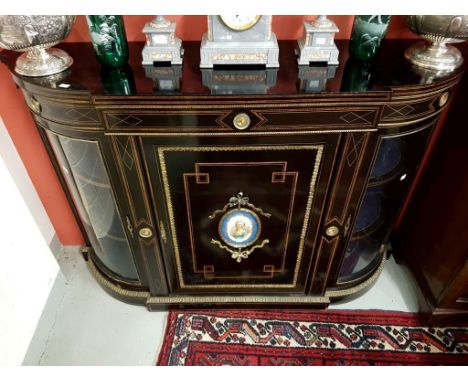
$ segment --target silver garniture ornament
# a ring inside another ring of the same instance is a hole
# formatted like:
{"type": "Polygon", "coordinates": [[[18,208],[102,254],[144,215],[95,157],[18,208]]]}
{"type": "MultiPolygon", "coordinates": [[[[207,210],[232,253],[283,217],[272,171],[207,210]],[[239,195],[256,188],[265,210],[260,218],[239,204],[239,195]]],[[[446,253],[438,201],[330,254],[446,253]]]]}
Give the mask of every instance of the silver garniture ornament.
{"type": "Polygon", "coordinates": [[[142,52],[143,59],[142,62],[143,65],[152,65],[156,62],[167,62],[175,65],[182,64],[183,50],[181,46],[181,41],[175,34],[176,22],[167,20],[161,15],[157,15],[151,22],[146,23],[143,32],[146,36],[146,44],[142,52]]]}
{"type": "Polygon", "coordinates": [[[15,70],[20,75],[36,77],[51,75],[64,71],[72,65],[73,59],[63,50],[51,47],[57,44],[67,37],[71,30],[75,20],[75,16],[40,15],[4,15],[0,17],[0,47],[10,50],[24,52],[17,60],[15,70]]]}
{"type": "Polygon", "coordinates": [[[298,65],[309,65],[310,62],[325,62],[330,65],[337,65],[339,52],[334,42],[334,36],[339,30],[334,22],[326,17],[324,14],[312,21],[304,21],[304,35],[302,39],[298,40],[299,51],[298,54],[298,65]]]}
{"type": "Polygon", "coordinates": [[[448,43],[458,43],[463,41],[468,38],[468,15],[413,15],[407,17],[406,22],[410,29],[414,32],[430,42],[422,41],[414,44],[405,51],[405,56],[411,63],[422,68],[438,71],[452,71],[460,66],[463,62],[463,58],[459,50],[452,46],[447,46],[448,43]]]}

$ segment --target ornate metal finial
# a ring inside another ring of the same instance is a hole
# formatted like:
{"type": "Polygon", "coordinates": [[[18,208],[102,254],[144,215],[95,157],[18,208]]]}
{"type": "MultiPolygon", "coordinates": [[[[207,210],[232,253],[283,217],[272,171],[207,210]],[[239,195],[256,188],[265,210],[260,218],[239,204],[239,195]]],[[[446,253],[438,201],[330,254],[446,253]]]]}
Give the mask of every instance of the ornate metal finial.
{"type": "Polygon", "coordinates": [[[320,28],[328,28],[332,27],[333,23],[328,19],[326,15],[319,15],[316,19],[311,22],[311,24],[313,27],[320,28]]]}
{"type": "Polygon", "coordinates": [[[170,26],[171,24],[171,22],[165,19],[163,15],[157,15],[153,21],[152,20],[150,25],[154,28],[166,28],[170,26]]]}

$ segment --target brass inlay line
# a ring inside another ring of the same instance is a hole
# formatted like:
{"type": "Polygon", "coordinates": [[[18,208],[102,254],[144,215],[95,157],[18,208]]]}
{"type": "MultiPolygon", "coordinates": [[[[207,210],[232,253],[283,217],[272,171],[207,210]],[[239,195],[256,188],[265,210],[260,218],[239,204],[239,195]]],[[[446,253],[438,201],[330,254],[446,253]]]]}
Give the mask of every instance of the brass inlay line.
{"type": "MultiPolygon", "coordinates": [[[[326,216],[327,222],[330,221],[331,212],[333,212],[335,207],[336,197],[337,191],[341,182],[342,175],[347,162],[346,157],[348,153],[348,149],[350,144],[350,138],[345,140],[345,145],[342,151],[343,152],[337,174],[335,177],[333,188],[331,195],[330,202],[326,216]]],[[[338,220],[337,216],[335,220],[338,220]]],[[[321,252],[316,252],[319,253],[321,252]]]]}
{"type": "Polygon", "coordinates": [[[390,102],[396,100],[405,100],[412,99],[416,101],[420,99],[421,99],[422,96],[424,100],[436,94],[443,93],[443,91],[451,88],[455,85],[456,81],[454,81],[445,86],[440,88],[436,90],[434,90],[430,92],[425,91],[424,89],[418,90],[418,92],[422,92],[422,95],[416,95],[412,94],[408,95],[399,95],[393,96],[390,102]]]}
{"type": "Polygon", "coordinates": [[[378,123],[377,127],[380,128],[393,127],[397,127],[415,124],[428,119],[435,116],[441,112],[444,108],[442,108],[438,110],[433,112],[433,113],[420,118],[409,121],[403,122],[405,121],[397,122],[384,122],[378,123]]]}
{"type": "MultiPolygon", "coordinates": [[[[258,113],[262,115],[289,114],[295,114],[318,113],[338,113],[342,116],[351,113],[362,113],[363,115],[356,114],[356,120],[363,120],[368,124],[372,124],[373,122],[365,119],[364,117],[370,116],[374,114],[378,114],[379,108],[375,108],[367,107],[367,108],[355,106],[353,106],[346,108],[332,108],[324,107],[302,108],[295,109],[287,108],[283,109],[279,107],[274,109],[262,110],[252,110],[252,112],[256,114],[258,113]]],[[[349,122],[343,121],[349,124],[353,124],[353,122],[349,122]]],[[[375,120],[375,117],[372,119],[375,120]]]]}
{"type": "MultiPolygon", "coordinates": [[[[130,186],[129,186],[126,173],[124,167],[122,163],[122,157],[121,152],[119,148],[119,142],[115,137],[111,137],[111,141],[115,152],[116,161],[123,179],[124,186],[126,190],[126,194],[128,203],[133,220],[133,221],[137,222],[137,218],[134,206],[131,199],[130,195],[132,195],[130,186]]],[[[131,138],[127,138],[127,141],[132,139],[131,138]]]]}
{"type": "MultiPolygon", "coordinates": [[[[207,102],[209,101],[221,103],[245,102],[240,95],[224,95],[220,102],[220,96],[208,94],[194,94],[190,95],[177,95],[176,97],[169,95],[165,96],[159,95],[132,95],[128,96],[124,95],[120,96],[110,95],[94,95],[92,100],[96,103],[102,103],[112,101],[143,102],[141,100],[152,101],[163,101],[167,102],[175,99],[183,101],[198,101],[202,100],[207,102]]],[[[257,102],[261,102],[262,98],[267,102],[277,100],[282,100],[286,102],[290,100],[295,101],[326,100],[376,100],[389,100],[392,94],[391,91],[385,91],[368,91],[360,93],[351,93],[347,92],[330,94],[321,94],[305,93],[285,95],[268,95],[254,98],[257,102]]]]}
{"type": "MultiPolygon", "coordinates": [[[[204,136],[267,136],[284,135],[282,136],[293,135],[302,135],[319,134],[365,132],[375,132],[379,130],[376,128],[368,128],[364,129],[340,129],[318,130],[310,130],[278,131],[258,131],[236,132],[222,131],[224,132],[199,132],[183,133],[179,132],[169,133],[153,132],[149,131],[139,132],[124,132],[120,133],[116,132],[105,132],[104,135],[109,136],[117,135],[146,137],[161,136],[204,136]]],[[[399,123],[398,125],[403,125],[403,123],[399,123]]]]}
{"type": "Polygon", "coordinates": [[[230,284],[216,285],[216,288],[292,288],[296,286],[303,254],[305,238],[306,236],[315,189],[315,185],[320,167],[324,145],[287,145],[283,146],[262,146],[240,147],[236,146],[232,147],[224,146],[215,147],[211,146],[193,147],[186,146],[178,147],[157,147],[157,155],[160,165],[164,191],[167,203],[169,216],[169,221],[172,233],[172,238],[175,256],[178,280],[180,288],[212,288],[215,286],[206,284],[186,285],[184,280],[177,236],[173,206],[165,157],[165,152],[205,152],[228,151],[265,151],[272,150],[276,151],[285,150],[316,150],[316,154],[313,171],[310,183],[308,197],[306,205],[303,226],[301,232],[296,265],[294,270],[293,283],[289,284],[260,284],[256,285],[248,284],[230,284]]]}
{"type": "MultiPolygon", "coordinates": [[[[224,104],[194,104],[193,102],[185,104],[135,104],[117,105],[113,104],[109,105],[93,105],[97,109],[106,109],[110,112],[121,109],[172,109],[176,110],[185,109],[189,110],[204,109],[236,109],[240,108],[244,109],[251,108],[269,108],[273,109],[299,107],[297,108],[316,107],[339,106],[342,107],[335,110],[330,110],[328,111],[345,112],[361,106],[365,107],[372,106],[383,106],[386,101],[375,102],[369,101],[362,101],[350,104],[352,101],[344,99],[342,102],[320,102],[288,103],[267,103],[263,104],[259,103],[237,103],[234,101],[224,104]],[[343,102],[347,102],[348,109],[343,109],[343,102]]],[[[367,112],[372,109],[366,108],[367,112]]]]}
{"type": "MultiPolygon", "coordinates": [[[[145,266],[148,270],[147,273],[150,277],[151,272],[149,270],[148,256],[144,254],[148,252],[143,248],[146,247],[151,246],[152,250],[151,254],[156,261],[158,270],[160,277],[159,279],[162,286],[163,290],[167,291],[166,278],[163,265],[159,253],[158,244],[157,240],[153,238],[154,239],[149,241],[138,240],[145,266]]],[[[140,196],[141,194],[144,202],[144,207],[149,224],[153,226],[154,224],[152,216],[152,211],[150,207],[150,202],[147,195],[146,187],[144,183],[144,177],[142,173],[143,166],[140,162],[139,156],[136,148],[134,139],[131,139],[130,144],[135,162],[135,166],[138,178],[138,182],[140,187],[140,196]]],[[[139,222],[147,223],[146,219],[140,218],[139,222]]],[[[157,219],[157,211],[155,208],[153,211],[157,219]]],[[[149,184],[150,190],[151,188],[151,184],[149,184]]]]}
{"type": "Polygon", "coordinates": [[[57,130],[63,130],[67,131],[68,130],[74,132],[82,132],[90,134],[95,134],[101,136],[105,131],[104,127],[90,127],[80,128],[73,126],[68,126],[61,123],[63,122],[57,122],[50,119],[47,119],[41,116],[33,115],[33,117],[37,125],[46,130],[59,134],[64,135],[63,131],[57,132],[57,130]],[[46,126],[41,120],[45,121],[48,125],[46,126]]]}
{"type": "Polygon", "coordinates": [[[90,99],[83,98],[83,99],[60,98],[51,97],[40,93],[37,93],[41,99],[47,101],[47,103],[53,103],[64,107],[68,107],[70,105],[68,104],[73,105],[80,104],[88,106],[93,109],[93,105],[90,99]]]}
{"type": "MultiPolygon", "coordinates": [[[[369,134],[364,134],[362,138],[357,143],[362,142],[361,148],[358,155],[358,158],[353,165],[354,167],[353,175],[350,186],[347,193],[344,206],[342,210],[342,214],[340,220],[340,225],[342,225],[349,207],[352,192],[350,191],[354,189],[357,178],[357,172],[361,168],[361,164],[367,147],[367,143],[369,139],[369,134]]],[[[355,144],[353,149],[357,151],[358,144],[355,144]]],[[[351,134],[349,140],[354,139],[354,134],[351,134]]],[[[350,152],[348,151],[346,153],[346,158],[350,152]]]]}
{"type": "MultiPolygon", "coordinates": [[[[333,243],[330,249],[330,255],[329,257],[325,274],[326,275],[324,279],[328,281],[328,276],[330,272],[330,269],[334,259],[336,250],[340,242],[340,238],[336,236],[330,239],[329,239],[325,237],[324,240],[328,242],[327,245],[331,245],[330,244],[332,241],[333,243]]],[[[326,291],[327,283],[328,282],[324,282],[321,289],[321,294],[322,294],[326,291]]]]}
{"type": "Polygon", "coordinates": [[[280,271],[284,271],[285,264],[289,238],[291,222],[292,218],[292,214],[294,207],[295,198],[297,185],[298,172],[284,172],[280,173],[278,172],[272,174],[280,174],[284,177],[280,182],[285,182],[286,176],[293,176],[293,182],[291,188],[288,216],[286,231],[285,236],[285,243],[282,260],[282,263],[280,271]]]}
{"type": "MultiPolygon", "coordinates": [[[[358,171],[360,169],[361,165],[369,138],[369,134],[365,134],[358,142],[364,139],[359,153],[358,158],[353,165],[354,167],[352,179],[348,190],[343,208],[341,210],[342,212],[340,220],[335,216],[332,220],[331,216],[332,208],[329,208],[327,214],[327,224],[331,224],[334,219],[342,226],[347,212],[348,212],[349,205],[351,198],[351,194],[350,190],[353,190],[357,179],[358,171]]],[[[349,149],[352,136],[350,136],[346,141],[345,147],[343,151],[343,156],[342,165],[340,169],[331,199],[334,206],[336,192],[339,186],[343,170],[347,162],[346,158],[349,154],[350,150],[349,149]]],[[[322,247],[322,242],[321,242],[314,265],[312,281],[314,280],[318,270],[322,253],[321,251],[322,247]]],[[[332,249],[327,267],[327,278],[329,273],[331,262],[335,256],[335,251],[338,244],[338,239],[332,249]]],[[[355,145],[353,149],[357,149],[355,145]]],[[[345,235],[343,240],[346,240],[345,235]]]]}
{"type": "Polygon", "coordinates": [[[197,171],[197,174],[183,174],[184,188],[184,192],[186,204],[187,216],[189,224],[189,229],[191,249],[192,260],[193,272],[197,274],[197,258],[196,254],[192,222],[191,209],[189,193],[188,176],[193,175],[198,176],[199,174],[197,171]]]}
{"type": "MultiPolygon", "coordinates": [[[[195,248],[191,220],[191,215],[190,202],[188,197],[189,193],[189,188],[185,178],[188,176],[198,176],[202,175],[200,172],[202,167],[212,167],[221,166],[225,167],[242,166],[267,166],[278,165],[282,167],[283,172],[275,172],[272,174],[282,174],[283,178],[281,182],[285,181],[284,176],[294,174],[294,185],[291,198],[291,202],[288,216],[288,220],[285,237],[285,243],[282,260],[281,265],[282,263],[281,269],[276,270],[267,271],[271,274],[265,277],[260,275],[246,276],[242,276],[241,279],[253,278],[257,279],[264,278],[269,278],[273,277],[275,272],[283,272],[285,264],[288,239],[290,228],[291,218],[294,202],[294,197],[296,189],[297,178],[298,174],[296,172],[290,173],[285,172],[287,168],[287,162],[281,161],[283,162],[219,162],[205,163],[199,162],[195,163],[195,174],[184,174],[184,184],[186,196],[187,211],[189,220],[190,237],[192,248],[192,256],[195,274],[201,272],[197,270],[195,248]]],[[[212,278],[223,279],[234,278],[239,279],[239,276],[212,276],[212,278]]],[[[224,209],[219,211],[225,212],[224,209]]],[[[228,206],[226,205],[226,211],[228,206]]],[[[214,217],[214,214],[210,215],[214,217]]]]}
{"type": "Polygon", "coordinates": [[[131,138],[130,143],[130,147],[132,152],[132,156],[135,162],[135,166],[139,183],[141,194],[143,198],[144,206],[146,214],[146,217],[151,225],[154,225],[151,212],[150,203],[147,196],[146,187],[144,181],[144,176],[142,173],[142,166],[139,159],[138,154],[136,147],[135,140],[131,138]]]}
{"type": "Polygon", "coordinates": [[[104,129],[100,126],[102,125],[102,121],[85,121],[75,120],[59,119],[53,116],[49,115],[43,111],[39,115],[39,117],[51,122],[55,123],[60,124],[74,125],[81,126],[84,131],[84,129],[91,130],[95,130],[104,129]]]}
{"type": "MultiPolygon", "coordinates": [[[[148,224],[152,225],[152,222],[148,223],[146,219],[137,217],[133,201],[133,193],[131,192],[131,188],[128,182],[127,172],[122,162],[122,156],[119,147],[119,143],[115,137],[111,137],[112,145],[115,151],[116,161],[120,170],[126,192],[126,195],[131,214],[136,226],[143,224],[148,224]]],[[[156,253],[155,242],[153,239],[149,243],[140,239],[138,241],[139,251],[135,255],[142,260],[146,272],[147,278],[151,278],[151,273],[147,255],[146,254],[147,250],[143,247],[148,245],[152,246],[153,253],[156,253]]],[[[149,208],[145,192],[144,192],[141,184],[142,180],[141,181],[140,167],[137,161],[138,161],[137,154],[134,147],[134,142],[133,138],[128,137],[126,145],[124,149],[126,150],[128,145],[130,145],[132,153],[132,159],[136,162],[135,168],[138,174],[141,193],[145,202],[147,217],[149,213],[149,208]]],[[[160,280],[162,282],[166,279],[162,273],[158,256],[155,256],[158,264],[158,269],[161,276],[160,280]]],[[[131,225],[132,228],[131,233],[132,239],[134,239],[133,226],[131,225]]],[[[129,223],[129,219],[127,215],[127,223],[129,223]]],[[[121,142],[120,145],[122,147],[121,142]]]]}

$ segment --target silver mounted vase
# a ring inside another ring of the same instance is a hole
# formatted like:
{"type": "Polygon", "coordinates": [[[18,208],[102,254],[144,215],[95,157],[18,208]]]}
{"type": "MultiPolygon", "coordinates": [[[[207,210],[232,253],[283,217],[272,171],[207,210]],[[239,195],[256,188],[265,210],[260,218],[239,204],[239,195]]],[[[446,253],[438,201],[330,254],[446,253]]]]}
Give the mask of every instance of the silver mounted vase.
{"type": "Polygon", "coordinates": [[[63,50],[51,47],[57,44],[67,37],[71,30],[76,16],[38,15],[4,15],[0,17],[0,47],[10,50],[24,52],[16,61],[15,71],[21,75],[35,77],[51,75],[64,71],[72,65],[73,59],[63,50]]]}
{"type": "Polygon", "coordinates": [[[447,46],[448,43],[457,43],[462,42],[468,38],[468,15],[413,15],[407,17],[406,22],[410,29],[428,41],[429,42],[422,41],[412,45],[405,52],[405,56],[410,62],[419,67],[436,71],[452,71],[460,66],[463,62],[463,58],[459,50],[452,46],[447,46]]]}

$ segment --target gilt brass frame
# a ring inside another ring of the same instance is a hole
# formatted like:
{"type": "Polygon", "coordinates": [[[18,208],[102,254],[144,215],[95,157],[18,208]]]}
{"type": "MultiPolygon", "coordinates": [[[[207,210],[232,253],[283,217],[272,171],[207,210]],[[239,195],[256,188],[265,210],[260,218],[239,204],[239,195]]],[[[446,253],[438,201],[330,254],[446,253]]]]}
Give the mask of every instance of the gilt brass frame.
{"type": "Polygon", "coordinates": [[[293,282],[289,284],[226,284],[216,285],[216,288],[249,289],[266,289],[270,288],[291,289],[296,288],[299,275],[299,271],[304,251],[304,244],[308,226],[313,201],[316,182],[320,168],[324,145],[299,145],[267,146],[261,146],[200,146],[196,147],[186,146],[172,146],[157,147],[155,154],[161,170],[161,180],[163,185],[169,219],[177,271],[177,280],[180,288],[202,289],[213,288],[214,286],[210,284],[205,284],[187,285],[184,279],[176,227],[172,200],[165,156],[165,152],[211,152],[234,151],[265,151],[272,150],[276,151],[283,150],[315,150],[316,153],[313,172],[311,177],[305,210],[303,225],[301,230],[299,246],[294,271],[293,282]]]}

